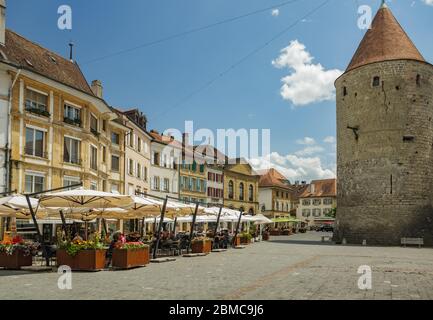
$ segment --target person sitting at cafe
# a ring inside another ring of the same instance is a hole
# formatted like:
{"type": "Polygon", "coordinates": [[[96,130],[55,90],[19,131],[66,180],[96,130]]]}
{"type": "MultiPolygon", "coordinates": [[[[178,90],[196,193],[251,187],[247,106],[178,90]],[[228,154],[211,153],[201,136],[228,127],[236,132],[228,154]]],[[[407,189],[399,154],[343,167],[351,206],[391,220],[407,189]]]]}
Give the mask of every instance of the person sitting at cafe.
{"type": "Polygon", "coordinates": [[[77,233],[76,233],[73,239],[73,242],[83,241],[83,238],[77,233]]]}
{"type": "Polygon", "coordinates": [[[122,244],[121,235],[122,237],[122,235],[119,231],[113,234],[113,238],[110,244],[109,248],[106,253],[106,268],[107,268],[111,265],[113,252],[116,247],[122,244]]]}

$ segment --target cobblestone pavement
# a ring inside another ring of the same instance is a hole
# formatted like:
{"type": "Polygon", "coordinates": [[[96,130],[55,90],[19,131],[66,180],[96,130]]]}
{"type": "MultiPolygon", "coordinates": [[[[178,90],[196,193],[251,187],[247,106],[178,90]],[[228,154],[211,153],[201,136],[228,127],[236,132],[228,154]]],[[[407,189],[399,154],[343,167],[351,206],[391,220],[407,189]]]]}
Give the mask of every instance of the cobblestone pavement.
{"type": "Polygon", "coordinates": [[[73,290],[59,290],[57,285],[58,277],[57,273],[34,273],[0,270],[0,299],[181,299],[250,299],[254,300],[273,299],[433,299],[433,249],[345,246],[340,246],[329,243],[320,243],[322,233],[313,232],[289,237],[274,237],[271,242],[255,243],[242,250],[231,250],[220,253],[213,253],[205,257],[187,258],[178,258],[175,262],[152,264],[147,267],[125,271],[108,271],[96,273],[73,273],[72,279],[73,290]],[[360,276],[357,272],[360,265],[369,265],[372,269],[372,289],[365,291],[359,289],[357,284],[360,276]]]}

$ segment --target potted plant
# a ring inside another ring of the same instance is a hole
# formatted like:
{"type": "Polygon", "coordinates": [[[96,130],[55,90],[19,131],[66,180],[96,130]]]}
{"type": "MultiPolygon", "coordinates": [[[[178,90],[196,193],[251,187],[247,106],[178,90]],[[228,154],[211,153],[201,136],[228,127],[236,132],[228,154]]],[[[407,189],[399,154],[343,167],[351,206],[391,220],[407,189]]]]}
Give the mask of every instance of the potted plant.
{"type": "Polygon", "coordinates": [[[196,238],[191,241],[191,245],[192,253],[210,253],[212,249],[212,244],[211,239],[210,239],[206,237],[199,237],[201,238],[196,238]]]}
{"type": "Polygon", "coordinates": [[[0,267],[17,270],[24,266],[32,266],[32,256],[36,251],[38,247],[38,244],[27,242],[25,242],[21,237],[17,236],[10,241],[6,240],[0,243],[0,267]]]}
{"type": "Polygon", "coordinates": [[[123,244],[122,243],[115,247],[113,251],[112,262],[113,268],[126,269],[145,266],[150,263],[150,247],[142,242],[128,242],[123,244]]]}
{"type": "Polygon", "coordinates": [[[75,271],[99,271],[105,269],[105,259],[106,251],[98,236],[96,235],[94,241],[87,241],[81,240],[69,241],[61,243],[56,253],[57,261],[57,265],[60,266],[64,265],[68,266],[75,271]]]}
{"type": "Polygon", "coordinates": [[[252,235],[248,232],[245,232],[240,235],[240,240],[241,244],[250,244],[252,239],[252,235]]]}

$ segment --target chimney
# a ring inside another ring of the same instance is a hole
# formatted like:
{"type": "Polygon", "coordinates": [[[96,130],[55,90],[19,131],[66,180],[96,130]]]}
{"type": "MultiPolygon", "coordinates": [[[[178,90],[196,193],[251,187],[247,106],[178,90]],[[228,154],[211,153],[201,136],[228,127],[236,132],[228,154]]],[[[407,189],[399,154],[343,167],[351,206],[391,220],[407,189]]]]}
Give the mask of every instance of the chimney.
{"type": "Polygon", "coordinates": [[[6,22],[6,5],[5,0],[0,0],[0,45],[5,45],[5,40],[6,22]]]}
{"type": "Polygon", "coordinates": [[[93,80],[95,81],[92,81],[91,88],[95,96],[102,99],[103,97],[103,89],[101,81],[97,80],[93,80]]]}

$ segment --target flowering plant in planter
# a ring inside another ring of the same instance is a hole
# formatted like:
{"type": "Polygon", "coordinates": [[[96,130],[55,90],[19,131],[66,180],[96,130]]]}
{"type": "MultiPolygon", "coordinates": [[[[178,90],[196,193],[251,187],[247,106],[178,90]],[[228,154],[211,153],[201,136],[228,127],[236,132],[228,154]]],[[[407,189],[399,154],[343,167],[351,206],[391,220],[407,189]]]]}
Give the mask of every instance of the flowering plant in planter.
{"type": "Polygon", "coordinates": [[[98,235],[97,235],[93,241],[87,241],[81,240],[69,241],[61,243],[60,244],[60,249],[66,250],[67,254],[71,256],[76,256],[80,251],[85,250],[99,250],[104,248],[103,244],[100,241],[100,239],[98,235]]]}
{"type": "Polygon", "coordinates": [[[198,242],[202,242],[211,241],[211,239],[207,237],[196,237],[198,238],[194,238],[191,242],[193,243],[198,242]]]}
{"type": "Polygon", "coordinates": [[[21,252],[26,256],[32,255],[35,254],[39,247],[39,243],[26,242],[19,236],[15,236],[12,240],[8,241],[4,241],[0,242],[0,253],[4,253],[9,256],[12,256],[16,251],[20,251],[21,252]]]}
{"type": "Polygon", "coordinates": [[[124,243],[121,243],[116,246],[116,249],[128,250],[145,249],[150,247],[148,245],[141,242],[128,242],[124,243]]]}

